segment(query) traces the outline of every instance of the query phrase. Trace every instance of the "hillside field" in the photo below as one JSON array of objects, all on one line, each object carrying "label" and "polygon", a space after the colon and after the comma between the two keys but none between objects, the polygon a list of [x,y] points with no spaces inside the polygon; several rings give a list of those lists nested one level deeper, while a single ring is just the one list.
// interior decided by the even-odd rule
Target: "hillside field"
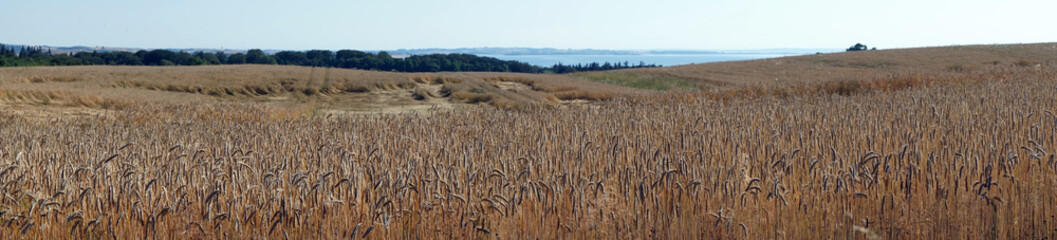
[{"label": "hillside field", "polygon": [[330,239],[792,239],[1057,238],[1057,43],[965,46],[851,52],[656,68],[565,74],[453,73],[402,73],[264,65],[181,67],[127,67],[107,66],[0,68],[0,236],[35,239],[102,238],[201,239],[259,238]]}]

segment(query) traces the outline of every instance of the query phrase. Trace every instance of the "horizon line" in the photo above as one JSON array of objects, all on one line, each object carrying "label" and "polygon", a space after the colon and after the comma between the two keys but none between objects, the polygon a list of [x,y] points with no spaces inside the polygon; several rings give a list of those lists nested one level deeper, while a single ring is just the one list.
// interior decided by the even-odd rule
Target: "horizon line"
[{"label": "horizon line", "polygon": [[330,51],[343,50],[376,51],[401,51],[424,50],[460,50],[483,49],[537,49],[560,50],[585,50],[608,51],[747,51],[770,50],[841,50],[845,48],[825,47],[772,47],[750,48],[641,48],[636,49],[628,48],[571,48],[549,47],[501,47],[493,46],[471,47],[431,47],[409,48],[374,49],[341,48],[337,49],[317,48],[303,48],[299,49],[291,48],[261,48],[257,47],[245,48],[209,47],[139,47],[99,45],[95,46],[85,45],[63,45],[11,43],[0,42],[2,45],[43,47],[54,48],[82,48],[103,49],[107,48],[124,49],[156,50],[161,49],[165,50],[176,49],[200,49],[223,50],[248,50],[255,49],[275,51],[298,51],[321,50],[332,50]]}]

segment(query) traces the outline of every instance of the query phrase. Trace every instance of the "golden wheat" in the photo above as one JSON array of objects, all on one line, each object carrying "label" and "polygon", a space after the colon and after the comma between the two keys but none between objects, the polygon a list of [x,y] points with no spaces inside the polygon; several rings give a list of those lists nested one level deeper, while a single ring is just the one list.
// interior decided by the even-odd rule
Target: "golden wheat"
[{"label": "golden wheat", "polygon": [[320,239],[353,238],[539,238],[698,239],[721,238],[1051,238],[1057,236],[1057,115],[1057,70],[1047,67],[995,66],[977,68],[973,74],[944,71],[913,77],[870,78],[854,85],[810,84],[794,87],[773,85],[727,90],[641,93],[590,106],[531,107],[514,110],[479,108],[423,114],[377,114],[322,116],[265,105],[231,103],[126,105],[103,114],[37,117],[0,110],[0,236],[11,238],[297,238]]}]

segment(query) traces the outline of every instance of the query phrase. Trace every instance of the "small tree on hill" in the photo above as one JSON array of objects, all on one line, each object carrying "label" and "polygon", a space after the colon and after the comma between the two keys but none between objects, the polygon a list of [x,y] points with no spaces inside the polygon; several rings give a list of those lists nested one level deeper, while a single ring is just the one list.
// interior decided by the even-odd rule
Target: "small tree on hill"
[{"label": "small tree on hill", "polygon": [[859,43],[858,43],[853,46],[847,49],[846,51],[850,52],[853,51],[863,51],[868,50],[868,47],[866,45]]}]

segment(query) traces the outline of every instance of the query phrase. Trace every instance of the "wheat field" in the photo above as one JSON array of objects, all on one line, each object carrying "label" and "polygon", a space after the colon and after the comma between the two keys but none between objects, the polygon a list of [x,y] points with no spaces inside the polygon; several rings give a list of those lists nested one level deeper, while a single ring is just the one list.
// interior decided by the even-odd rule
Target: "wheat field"
[{"label": "wheat field", "polygon": [[510,110],[488,107],[395,114],[313,114],[308,110],[240,102],[153,103],[123,105],[90,114],[32,116],[0,110],[0,235],[5,238],[294,239],[671,239],[987,238],[1016,239],[1057,237],[1057,76],[1054,64],[1032,66],[996,65],[965,71],[943,70],[791,86],[780,84],[692,91],[636,92],[593,104],[528,107]]}]

